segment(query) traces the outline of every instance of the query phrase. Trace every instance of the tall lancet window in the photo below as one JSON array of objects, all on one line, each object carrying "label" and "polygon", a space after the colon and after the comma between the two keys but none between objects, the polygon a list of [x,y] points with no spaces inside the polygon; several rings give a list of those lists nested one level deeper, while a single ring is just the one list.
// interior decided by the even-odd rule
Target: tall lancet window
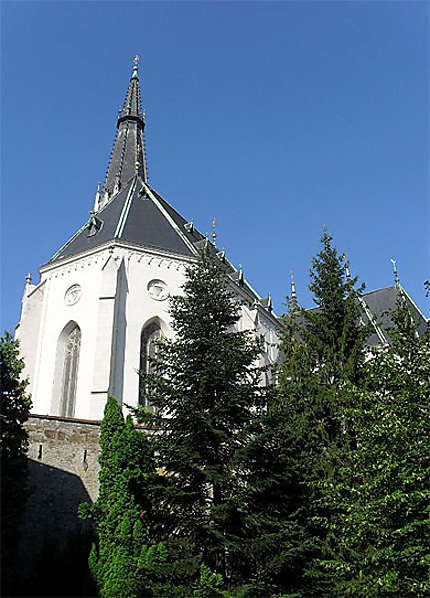
[{"label": "tall lancet window", "polygon": [[79,359],[81,339],[81,333],[79,325],[75,324],[64,340],[64,357],[61,390],[60,415],[70,417],[74,416]]},{"label": "tall lancet window", "polygon": [[[144,327],[141,334],[140,351],[140,371],[147,373],[151,373],[151,359],[156,358],[157,350],[157,342],[161,340],[163,335],[159,323],[156,321],[152,321]],[[139,379],[139,404],[148,408],[151,409],[151,406],[145,398],[145,381],[141,376]]]}]

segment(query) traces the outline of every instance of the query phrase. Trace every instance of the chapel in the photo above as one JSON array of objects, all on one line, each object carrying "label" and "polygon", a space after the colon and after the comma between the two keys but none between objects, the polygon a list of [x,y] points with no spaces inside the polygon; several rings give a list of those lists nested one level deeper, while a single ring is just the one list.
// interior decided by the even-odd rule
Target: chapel
[{"label": "chapel", "polygon": [[27,276],[23,297],[21,316],[16,332],[24,362],[35,414],[87,420],[101,420],[108,395],[115,396],[120,403],[134,407],[144,400],[138,370],[146,371],[158,339],[172,337],[168,306],[168,296],[180,294],[188,266],[197,261],[204,247],[225,264],[232,293],[242,303],[238,329],[253,331],[265,340],[265,351],[260,364],[275,364],[278,358],[277,342],[280,323],[272,310],[270,297],[261,298],[244,277],[242,269],[234,267],[223,252],[216,249],[216,235],[210,239],[199,232],[192,222],[179,214],[148,182],[145,143],[145,115],[142,109],[137,57],[136,56],[122,108],[118,114],[114,144],[103,186],[98,185],[90,215],[81,228],[39,269],[40,281],[34,285]]}]

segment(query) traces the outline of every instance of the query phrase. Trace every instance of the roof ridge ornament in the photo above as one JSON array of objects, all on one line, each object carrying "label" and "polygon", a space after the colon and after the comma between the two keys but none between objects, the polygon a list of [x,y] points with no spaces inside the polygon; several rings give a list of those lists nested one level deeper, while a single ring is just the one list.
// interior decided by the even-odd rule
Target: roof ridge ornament
[{"label": "roof ridge ornament", "polygon": [[216,247],[216,241],[217,237],[216,228],[217,222],[215,217],[214,217],[211,223],[212,229],[212,241],[214,246]]},{"label": "roof ridge ornament", "polygon": [[101,194],[100,195],[100,190],[101,186],[100,182],[98,182],[97,187],[96,193],[95,193],[93,209],[90,213],[90,214],[94,214],[98,212],[99,211]]},{"label": "roof ridge ornament", "polygon": [[391,258],[390,257],[390,261],[392,262],[393,267],[393,271],[395,283],[395,286],[398,287],[400,286],[400,281],[398,273],[397,262],[395,259]]},{"label": "roof ridge ornament", "polygon": [[291,288],[291,299],[292,303],[296,306],[298,305],[297,298],[295,283],[294,278],[294,274],[292,270],[291,270],[289,274],[290,274]]}]

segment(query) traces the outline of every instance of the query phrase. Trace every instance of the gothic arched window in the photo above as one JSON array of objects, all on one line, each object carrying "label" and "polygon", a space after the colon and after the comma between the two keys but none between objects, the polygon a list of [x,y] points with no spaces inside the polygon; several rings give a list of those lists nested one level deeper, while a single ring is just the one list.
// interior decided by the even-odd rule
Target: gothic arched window
[{"label": "gothic arched window", "polygon": [[79,359],[81,339],[81,332],[79,326],[75,323],[65,338],[60,339],[64,344],[64,355],[62,373],[60,408],[60,415],[70,417],[74,416]]},{"label": "gothic arched window", "polygon": [[[140,371],[146,373],[150,373],[151,369],[151,360],[155,358],[157,353],[157,342],[162,339],[162,333],[160,325],[157,321],[152,321],[143,328],[140,341]],[[141,376],[139,379],[139,404],[150,408],[150,406],[145,399],[145,381]]]}]

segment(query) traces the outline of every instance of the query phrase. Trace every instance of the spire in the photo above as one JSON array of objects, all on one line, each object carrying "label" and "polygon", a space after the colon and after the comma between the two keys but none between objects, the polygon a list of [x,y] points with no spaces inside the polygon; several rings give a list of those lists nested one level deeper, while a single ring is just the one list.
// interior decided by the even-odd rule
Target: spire
[{"label": "spire", "polygon": [[117,125],[117,132],[104,185],[102,197],[102,207],[109,197],[116,193],[128,183],[133,176],[137,175],[141,177],[143,181],[147,182],[146,161],[144,141],[144,133],[145,121],[141,106],[138,70],[139,57],[137,55],[133,60],[133,69],[123,106],[118,114]]}]

